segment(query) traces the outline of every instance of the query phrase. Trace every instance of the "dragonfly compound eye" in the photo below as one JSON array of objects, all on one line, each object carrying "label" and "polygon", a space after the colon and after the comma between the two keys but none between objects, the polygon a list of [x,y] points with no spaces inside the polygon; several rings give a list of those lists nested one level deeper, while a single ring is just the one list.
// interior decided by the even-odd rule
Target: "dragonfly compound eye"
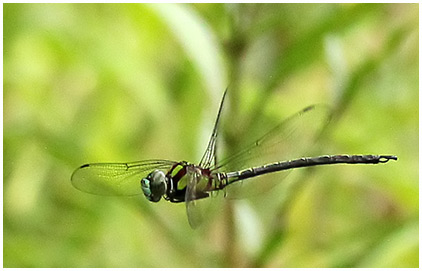
[{"label": "dragonfly compound eye", "polygon": [[147,176],[147,177],[141,180],[141,187],[144,194],[147,199],[153,202],[158,202],[161,198],[166,192],[167,188],[166,178],[165,174],[162,171],[156,170],[152,172]]}]

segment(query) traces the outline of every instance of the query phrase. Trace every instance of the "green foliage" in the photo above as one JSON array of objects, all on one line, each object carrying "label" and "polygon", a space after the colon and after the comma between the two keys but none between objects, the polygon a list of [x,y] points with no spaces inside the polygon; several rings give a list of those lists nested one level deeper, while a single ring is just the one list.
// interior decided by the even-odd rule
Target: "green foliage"
[{"label": "green foliage", "polygon": [[[418,56],[418,4],[4,4],[4,118],[4,207],[3,258],[5,267],[418,267]],[[71,187],[70,177],[74,169],[87,162],[122,162],[152,159],[199,161],[208,139],[221,95],[228,85],[231,92],[229,127],[223,131],[229,152],[236,149],[239,142],[251,141],[256,133],[270,129],[286,117],[311,104],[324,103],[333,108],[334,118],[319,142],[321,152],[328,154],[396,154],[400,160],[377,166],[330,166],[295,171],[272,191],[250,199],[225,201],[224,208],[210,224],[197,231],[189,229],[184,205],[161,202],[154,204],[141,197],[104,197],[85,194]]]}]

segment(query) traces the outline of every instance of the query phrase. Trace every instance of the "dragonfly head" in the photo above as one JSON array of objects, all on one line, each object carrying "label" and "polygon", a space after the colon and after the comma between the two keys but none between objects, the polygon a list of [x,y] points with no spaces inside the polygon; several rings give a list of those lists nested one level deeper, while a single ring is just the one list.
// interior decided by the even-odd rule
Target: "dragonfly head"
[{"label": "dragonfly head", "polygon": [[163,172],[158,170],[154,170],[154,171],[150,173],[147,177],[141,180],[141,184],[142,190],[145,196],[149,201],[156,202],[160,201],[161,197],[165,195],[167,188],[166,176]]}]

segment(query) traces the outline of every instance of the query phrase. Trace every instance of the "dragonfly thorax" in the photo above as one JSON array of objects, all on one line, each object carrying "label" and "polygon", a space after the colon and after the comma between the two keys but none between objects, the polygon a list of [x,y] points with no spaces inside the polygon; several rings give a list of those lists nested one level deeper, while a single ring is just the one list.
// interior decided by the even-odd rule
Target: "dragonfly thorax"
[{"label": "dragonfly thorax", "polygon": [[149,201],[156,202],[160,201],[161,197],[165,195],[167,190],[167,178],[164,172],[163,172],[159,170],[154,170],[154,171],[150,173],[147,177],[141,180],[141,184],[142,190],[145,196]]}]

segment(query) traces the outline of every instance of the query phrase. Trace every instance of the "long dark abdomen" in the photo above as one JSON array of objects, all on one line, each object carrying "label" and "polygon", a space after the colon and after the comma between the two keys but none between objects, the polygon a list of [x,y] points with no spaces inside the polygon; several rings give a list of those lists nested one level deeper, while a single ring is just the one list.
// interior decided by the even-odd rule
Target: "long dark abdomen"
[{"label": "long dark abdomen", "polygon": [[335,155],[331,156],[327,155],[325,156],[316,157],[310,158],[303,158],[282,162],[278,162],[262,166],[263,167],[256,167],[236,172],[227,173],[228,182],[229,184],[236,181],[241,180],[273,172],[292,169],[297,168],[314,166],[318,165],[341,164],[372,164],[385,163],[391,160],[397,160],[397,156],[387,155]]}]

